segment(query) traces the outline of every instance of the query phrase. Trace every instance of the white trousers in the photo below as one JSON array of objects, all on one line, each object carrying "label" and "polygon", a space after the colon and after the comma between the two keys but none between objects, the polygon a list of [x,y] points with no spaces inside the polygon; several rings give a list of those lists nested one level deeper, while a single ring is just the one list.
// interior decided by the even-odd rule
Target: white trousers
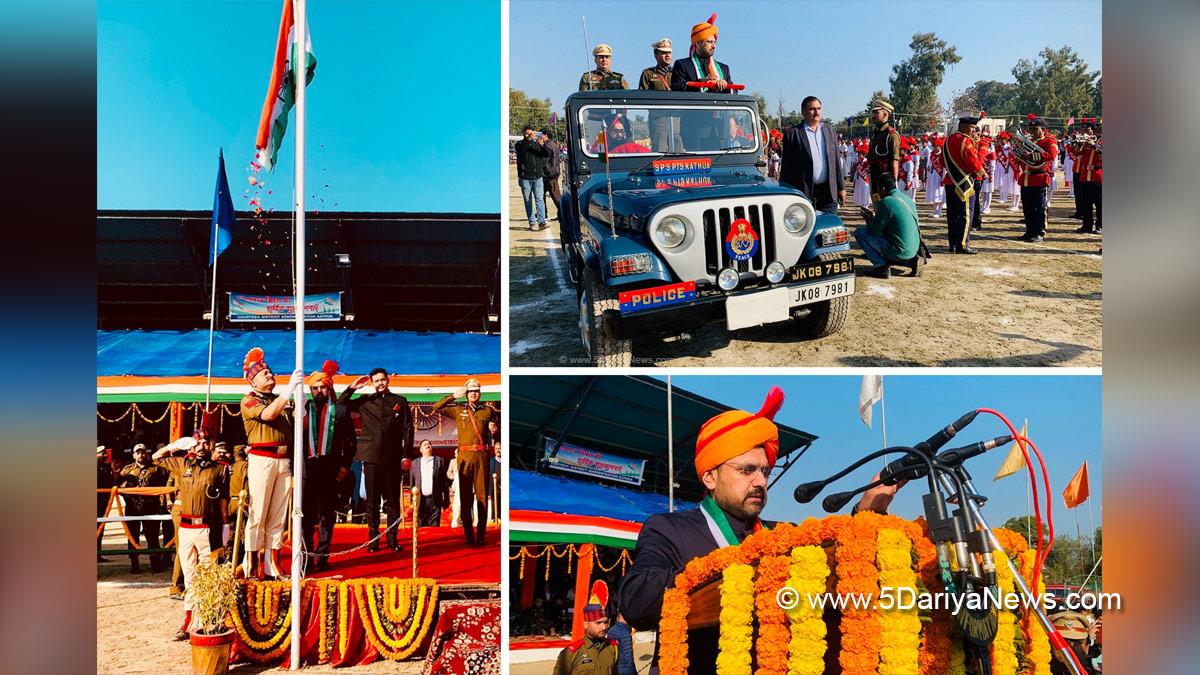
[{"label": "white trousers", "polygon": [[[282,537],[288,514],[288,494],[291,480],[288,457],[270,458],[251,454],[248,459],[247,484],[249,513],[245,534],[246,553],[254,553],[264,549],[278,549],[282,547]],[[274,570],[268,555],[266,574],[276,577],[281,570]],[[244,564],[245,572],[249,574],[249,555]]]},{"label": "white trousers", "polygon": [[185,612],[194,610],[195,605],[194,593],[192,580],[197,566],[201,560],[210,556],[209,527],[200,528],[180,527],[177,530],[177,544],[181,570],[186,588],[184,602],[184,608]]}]

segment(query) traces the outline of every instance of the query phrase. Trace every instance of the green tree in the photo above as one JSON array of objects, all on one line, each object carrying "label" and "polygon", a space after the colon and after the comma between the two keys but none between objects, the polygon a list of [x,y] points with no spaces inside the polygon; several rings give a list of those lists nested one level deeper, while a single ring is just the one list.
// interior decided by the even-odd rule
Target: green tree
[{"label": "green tree", "polygon": [[1097,77],[1093,90],[1092,99],[1093,97],[1093,112],[1098,116],[1102,115],[1102,88],[1101,83],[1102,79],[1101,77]]},{"label": "green tree", "polygon": [[514,135],[520,135],[524,126],[528,124],[539,130],[549,126],[550,110],[550,98],[541,99],[527,96],[523,91],[510,88],[509,103],[509,113],[510,119],[509,134]]},{"label": "green tree", "polygon": [[1090,116],[1098,112],[1096,92],[1096,84],[1100,72],[1089,72],[1087,63],[1067,45],[1057,50],[1047,47],[1039,53],[1041,60],[1036,62],[1025,59],[1020,59],[1011,71],[1016,81],[1019,109],[1022,114],[1032,112],[1049,117]]},{"label": "green tree", "polygon": [[965,114],[972,113],[982,110],[990,117],[1003,117],[1020,115],[1021,111],[1017,104],[1017,88],[1015,84],[990,80],[988,81],[978,81],[955,96],[950,105],[950,113],[955,114],[960,113]]},{"label": "green tree", "polygon": [[918,33],[913,35],[910,47],[913,53],[910,58],[894,66],[889,81],[891,88],[891,103],[899,115],[906,118],[917,117],[908,128],[912,130],[930,128],[929,120],[934,119],[943,112],[935,92],[943,81],[946,69],[962,60],[954,48],[932,33]]},{"label": "green tree", "polygon": [[[1025,516],[1019,516],[1010,518],[1003,523],[1002,528],[1010,530],[1019,534],[1026,539],[1027,543],[1030,547],[1036,547],[1037,531],[1036,519],[1032,516],[1027,515]],[[1046,527],[1043,527],[1042,536],[1044,544],[1048,539],[1048,531]]]}]

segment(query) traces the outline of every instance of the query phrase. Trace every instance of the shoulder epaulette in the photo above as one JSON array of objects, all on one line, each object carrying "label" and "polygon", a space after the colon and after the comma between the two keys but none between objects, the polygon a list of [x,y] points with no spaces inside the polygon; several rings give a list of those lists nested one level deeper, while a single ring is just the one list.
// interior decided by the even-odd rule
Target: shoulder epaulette
[{"label": "shoulder epaulette", "polygon": [[574,641],[569,644],[567,648],[570,653],[573,653],[579,650],[584,644],[584,641],[581,637],[581,639]]}]

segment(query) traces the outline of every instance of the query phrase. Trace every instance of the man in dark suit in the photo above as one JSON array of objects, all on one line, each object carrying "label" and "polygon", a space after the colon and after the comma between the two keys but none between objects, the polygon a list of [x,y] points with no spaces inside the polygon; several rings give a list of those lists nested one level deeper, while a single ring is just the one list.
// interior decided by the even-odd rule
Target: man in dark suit
[{"label": "man in dark suit", "polygon": [[845,199],[844,178],[837,157],[837,140],[834,130],[829,125],[821,123],[822,103],[816,96],[807,96],[802,103],[804,123],[785,129],[784,136],[780,182],[802,191],[812,202],[815,209],[835,213]]},{"label": "man in dark suit", "polygon": [[[371,541],[367,551],[376,551],[380,548],[377,539],[381,498],[387,517],[387,546],[393,550],[400,551],[397,532],[400,514],[399,489],[403,473],[402,462],[405,458],[411,456],[414,436],[414,425],[407,398],[390,392],[387,371],[382,368],[374,368],[368,376],[359,377],[339,397],[338,402],[360,415],[363,433],[370,439],[358,448],[356,459],[362,463],[367,494],[364,510]],[[374,393],[351,399],[353,392],[369,383],[374,387]]]},{"label": "man in dark suit", "polygon": [[[728,86],[732,80],[728,65],[715,60],[715,53],[718,30],[714,24],[715,14],[708,21],[697,24],[692,28],[691,35],[692,50],[687,58],[676,60],[672,66],[671,91],[697,91],[717,93],[731,93]],[[703,81],[712,83],[711,87],[700,89],[688,88],[687,83],[691,81]]]},{"label": "man in dark suit", "polygon": [[449,502],[449,481],[447,475],[447,464],[444,458],[433,455],[431,441],[423,440],[420,445],[420,457],[412,462],[410,472],[413,489],[420,492],[420,527],[437,527],[440,523],[442,511]]},{"label": "man in dark suit", "polygon": [[356,434],[347,406],[334,400],[333,378],[338,368],[337,362],[326,360],[320,371],[313,372],[306,381],[313,396],[307,404],[302,527],[305,546],[312,545],[314,528],[317,534],[317,541],[313,550],[315,555],[314,570],[318,572],[329,569],[328,557],[338,502],[338,485],[350,476],[349,468],[356,454]]}]

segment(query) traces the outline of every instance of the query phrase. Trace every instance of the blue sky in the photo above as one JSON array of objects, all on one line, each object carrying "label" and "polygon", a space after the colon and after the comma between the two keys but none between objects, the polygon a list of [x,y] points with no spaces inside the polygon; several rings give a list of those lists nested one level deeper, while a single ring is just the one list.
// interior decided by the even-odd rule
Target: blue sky
[{"label": "blue sky", "polygon": [[[1064,508],[1061,493],[1084,460],[1088,461],[1093,514],[1097,526],[1101,521],[1101,378],[1092,376],[884,375],[884,390],[889,445],[914,445],[970,410],[990,406],[1007,416],[1019,428],[1026,417],[1029,421],[1029,435],[1046,460],[1051,481],[1056,532],[1075,536],[1075,513]],[[738,408],[757,411],[770,385],[780,385],[787,398],[776,420],[820,437],[771,490],[765,514],[766,519],[798,521],[808,516],[825,516],[818,499],[807,505],[797,504],[791,496],[796,484],[829,476],[881,446],[881,410],[876,404],[872,429],[867,428],[857,414],[861,376],[678,376],[672,378],[673,385]],[[1023,471],[998,481],[991,480],[1009,450],[1005,445],[968,462],[977,490],[991,499],[982,513],[996,527],[1008,518],[1026,513],[1028,474]],[[946,447],[955,447],[1008,434],[1001,422],[991,415],[981,415]],[[893,503],[891,513],[911,518],[923,514],[920,501],[925,482],[907,484]],[[850,489],[867,483],[882,464],[874,461],[832,485],[821,495]],[[1079,507],[1080,523],[1085,532],[1088,527],[1087,503]]]},{"label": "blue sky", "polygon": [[[318,63],[315,77],[308,89],[307,189],[310,210],[351,210],[499,212],[500,10],[497,2],[449,3],[309,0],[308,11],[311,38]],[[97,7],[97,199],[99,208],[211,209],[218,148],[223,146],[236,208],[246,208],[247,167],[254,154],[255,135],[271,69],[282,1],[226,2],[98,2]],[[264,208],[291,209],[294,112],[275,173],[266,177],[271,196],[262,191]]]},{"label": "blue sky", "polygon": [[876,89],[888,92],[891,67],[912,55],[908,45],[914,33],[933,32],[955,47],[962,60],[948,71],[938,94],[943,102],[980,79],[1012,82],[1011,69],[1021,57],[1034,60],[1043,48],[1070,45],[1095,71],[1101,68],[1101,2],[653,2],[558,2],[514,0],[510,12],[510,85],[538,98],[550,97],[554,109],[560,109],[565,97],[577,89],[580,74],[595,65],[584,45],[581,17],[585,17],[590,46],[607,41],[614,49],[613,69],[624,74],[634,88],[642,69],[653,65],[651,44],[663,36],[672,38],[675,58],[687,56],[691,26],[717,13],[718,38],[717,59],[729,64],[734,80],[765,96],[772,112],[782,94],[785,110],[798,110],[802,99],[811,93],[822,98],[824,117],[837,119],[859,112]]}]

